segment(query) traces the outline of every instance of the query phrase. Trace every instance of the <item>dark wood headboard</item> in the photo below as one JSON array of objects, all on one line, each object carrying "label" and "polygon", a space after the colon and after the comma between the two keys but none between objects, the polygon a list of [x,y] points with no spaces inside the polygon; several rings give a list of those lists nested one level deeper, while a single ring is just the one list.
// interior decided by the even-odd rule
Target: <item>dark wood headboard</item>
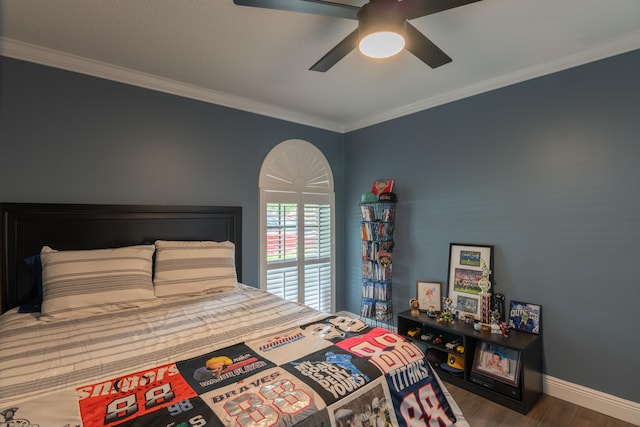
[{"label": "dark wood headboard", "polygon": [[28,300],[28,273],[23,261],[26,257],[39,253],[44,244],[59,250],[98,249],[148,243],[152,243],[156,240],[194,240],[233,241],[236,246],[236,265],[238,281],[242,280],[242,207],[111,205],[4,203],[0,203],[0,213],[3,222],[0,234],[2,245],[0,249],[0,313],[15,307]]}]

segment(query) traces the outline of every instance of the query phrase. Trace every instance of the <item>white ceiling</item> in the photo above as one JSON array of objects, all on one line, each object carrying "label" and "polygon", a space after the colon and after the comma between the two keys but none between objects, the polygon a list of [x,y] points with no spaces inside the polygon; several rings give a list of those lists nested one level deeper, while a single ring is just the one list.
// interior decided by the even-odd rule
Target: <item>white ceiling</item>
[{"label": "white ceiling", "polygon": [[[324,74],[307,69],[357,26],[357,21],[291,12],[237,6],[230,0],[0,0],[0,54],[175,94],[335,131],[349,131],[507,85],[640,48],[640,0],[486,0],[413,20],[413,24],[451,57],[453,62],[433,70],[406,51],[388,60],[371,60],[354,51]],[[365,1],[341,0],[350,5],[361,5]]]}]

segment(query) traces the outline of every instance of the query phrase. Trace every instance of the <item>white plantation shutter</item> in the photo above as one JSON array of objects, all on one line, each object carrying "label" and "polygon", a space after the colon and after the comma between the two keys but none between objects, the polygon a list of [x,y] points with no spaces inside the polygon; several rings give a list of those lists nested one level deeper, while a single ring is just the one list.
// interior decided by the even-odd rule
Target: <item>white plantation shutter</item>
[{"label": "white plantation shutter", "polygon": [[263,163],[260,176],[261,200],[261,287],[285,299],[300,302],[322,311],[332,312],[334,308],[335,267],[334,254],[334,202],[332,174],[324,156],[311,144],[298,140],[290,140],[280,144],[271,151]]},{"label": "white plantation shutter", "polygon": [[298,301],[298,279],[297,266],[293,267],[273,267],[267,270],[267,290],[274,294],[290,301]]},{"label": "white plantation shutter", "polygon": [[[270,292],[290,301],[298,301],[298,203],[267,202],[266,207],[266,247],[267,281],[266,289]],[[276,200],[281,195],[274,195]]]},{"label": "white plantation shutter", "polygon": [[332,268],[331,257],[332,253],[331,218],[331,207],[329,203],[305,203],[303,208],[304,212],[304,298],[305,304],[322,311],[331,311],[331,288]]}]

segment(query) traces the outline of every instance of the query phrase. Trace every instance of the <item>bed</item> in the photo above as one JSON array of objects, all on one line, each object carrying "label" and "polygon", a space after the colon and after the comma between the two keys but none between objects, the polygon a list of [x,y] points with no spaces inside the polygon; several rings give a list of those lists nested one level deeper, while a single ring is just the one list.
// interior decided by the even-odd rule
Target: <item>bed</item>
[{"label": "bed", "polygon": [[461,411],[417,346],[389,330],[366,325],[360,319],[346,315],[321,313],[301,304],[289,302],[242,282],[242,209],[238,207],[205,207],[0,203],[2,219],[0,349],[0,426],[174,426],[403,426],[468,426]]}]

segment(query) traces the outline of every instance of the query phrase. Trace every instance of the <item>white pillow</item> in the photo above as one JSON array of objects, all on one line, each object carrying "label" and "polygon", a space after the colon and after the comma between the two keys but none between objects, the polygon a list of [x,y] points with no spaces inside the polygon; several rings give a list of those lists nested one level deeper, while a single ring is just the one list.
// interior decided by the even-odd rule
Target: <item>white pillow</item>
[{"label": "white pillow", "polygon": [[226,291],[236,288],[237,278],[235,264],[235,246],[233,242],[193,241],[165,241],[159,240],[155,242],[156,251],[154,277],[155,296],[162,297],[176,295],[195,294]]},{"label": "white pillow", "polygon": [[125,308],[137,307],[144,302],[155,299],[152,278],[152,259],[155,248],[152,244],[119,248],[70,251],[57,251],[45,245],[41,251],[43,290],[43,300],[41,312],[41,320],[64,319],[114,311]]}]

